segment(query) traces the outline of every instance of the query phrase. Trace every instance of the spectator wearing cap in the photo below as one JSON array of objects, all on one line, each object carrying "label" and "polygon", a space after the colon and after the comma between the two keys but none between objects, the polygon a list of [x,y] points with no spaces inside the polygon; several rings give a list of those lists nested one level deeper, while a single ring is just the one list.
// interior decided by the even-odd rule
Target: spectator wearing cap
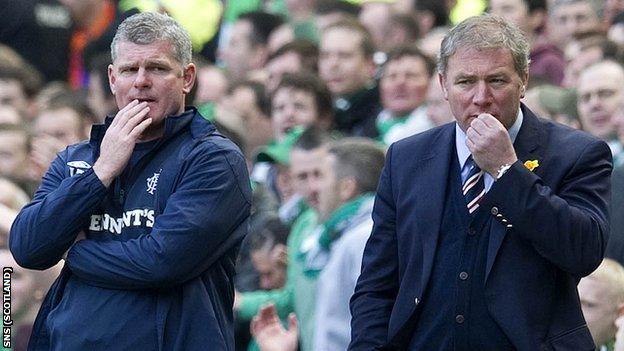
[{"label": "spectator wearing cap", "polygon": [[267,172],[267,177],[264,183],[275,195],[278,200],[279,206],[278,212],[280,220],[284,223],[290,225],[301,213],[305,208],[302,196],[297,192],[292,180],[290,169],[290,159],[289,155],[290,151],[305,129],[301,126],[293,128],[287,132],[281,140],[273,142],[261,150],[256,157],[256,163],[263,163],[268,164],[269,168]]},{"label": "spectator wearing cap", "polygon": [[379,139],[387,145],[406,137],[426,130],[434,126],[427,116],[426,97],[431,77],[434,70],[434,63],[415,46],[403,46],[393,49],[388,55],[388,59],[384,66],[380,82],[380,88],[381,102],[383,109],[377,116],[376,123],[379,135]]},{"label": "spectator wearing cap", "polygon": [[379,100],[379,90],[373,78],[375,71],[373,56],[375,49],[369,33],[361,24],[354,20],[344,20],[330,25],[321,33],[320,42],[319,73],[330,89],[334,100],[335,124],[337,130],[349,136],[377,137],[378,134],[375,123],[376,116],[381,108]]}]

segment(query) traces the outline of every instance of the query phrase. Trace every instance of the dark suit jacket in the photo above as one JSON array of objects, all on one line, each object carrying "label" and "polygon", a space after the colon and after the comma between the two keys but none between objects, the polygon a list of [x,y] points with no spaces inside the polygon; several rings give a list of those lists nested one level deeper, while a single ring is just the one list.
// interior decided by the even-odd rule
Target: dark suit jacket
[{"label": "dark suit jacket", "polygon": [[610,216],[611,220],[610,224],[610,236],[605,256],[618,261],[620,264],[624,265],[624,165],[614,169],[612,176],[612,198]]},{"label": "dark suit jacket", "polygon": [[[608,234],[608,204],[610,193],[611,154],[607,144],[587,134],[538,118],[523,105],[524,120],[514,145],[519,160],[492,187],[481,204],[494,217],[489,241],[484,286],[488,309],[493,318],[518,350],[594,350],[594,344],[581,312],[576,286],[579,279],[593,271],[602,261]],[[455,122],[397,142],[390,147],[380,181],[373,214],[374,227],[364,253],[362,272],[351,300],[352,324],[352,339],[349,350],[393,350],[406,348],[417,324],[417,310],[427,287],[436,251],[451,156],[455,149],[454,136]],[[537,160],[540,164],[532,172],[522,164],[528,160]]]}]

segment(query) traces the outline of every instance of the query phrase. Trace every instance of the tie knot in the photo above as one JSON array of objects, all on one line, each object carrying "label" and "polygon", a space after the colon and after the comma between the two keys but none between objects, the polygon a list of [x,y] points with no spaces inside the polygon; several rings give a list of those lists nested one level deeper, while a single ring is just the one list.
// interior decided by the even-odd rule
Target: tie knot
[{"label": "tie knot", "polygon": [[464,167],[468,168],[469,172],[468,170],[469,177],[480,172],[481,172],[481,170],[472,157],[470,155],[466,162]]}]

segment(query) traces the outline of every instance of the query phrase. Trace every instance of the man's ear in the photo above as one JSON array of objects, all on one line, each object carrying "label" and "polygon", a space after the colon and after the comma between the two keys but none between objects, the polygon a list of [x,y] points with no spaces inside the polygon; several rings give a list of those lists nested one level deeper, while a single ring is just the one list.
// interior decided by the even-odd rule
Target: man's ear
[{"label": "man's ear", "polygon": [[357,182],[354,177],[346,177],[338,180],[338,189],[340,201],[344,203],[357,196],[359,191],[358,187]]},{"label": "man's ear", "polygon": [[114,68],[112,64],[110,64],[109,63],[107,72],[108,72],[109,87],[111,91],[112,94],[115,95],[115,81],[116,79],[114,73]]},{"label": "man's ear", "polygon": [[196,66],[192,63],[190,63],[184,68],[183,73],[184,82],[183,91],[185,94],[189,94],[194,84],[196,77]]},{"label": "man's ear", "polygon": [[526,73],[525,73],[521,76],[522,82],[522,84],[520,90],[521,94],[521,98],[524,98],[526,91],[526,87],[528,83],[528,68]]},{"label": "man's ear", "polygon": [[624,303],[619,303],[617,307],[618,317],[624,316]]},{"label": "man's ear", "polygon": [[375,75],[375,73],[377,69],[377,67],[373,58],[372,55],[371,56],[367,61],[367,72],[368,76],[372,79]]},{"label": "man's ear", "polygon": [[287,266],[288,262],[287,246],[283,244],[276,244],[272,250],[271,252],[271,256],[276,263],[281,265],[283,266]]},{"label": "man's ear", "polygon": [[448,101],[448,92],[445,85],[446,80],[445,76],[441,73],[438,73],[438,80],[442,90],[443,91],[444,99]]},{"label": "man's ear", "polygon": [[269,51],[268,47],[261,45],[255,45],[254,52],[249,59],[250,63],[251,71],[256,70],[263,68],[267,61],[269,56]]}]

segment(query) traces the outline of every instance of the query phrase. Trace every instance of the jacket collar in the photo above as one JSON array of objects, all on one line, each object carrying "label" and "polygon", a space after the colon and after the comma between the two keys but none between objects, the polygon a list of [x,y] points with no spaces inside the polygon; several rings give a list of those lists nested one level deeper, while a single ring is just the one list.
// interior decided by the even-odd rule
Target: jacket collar
[{"label": "jacket collar", "polygon": [[[167,116],[165,120],[164,135],[160,138],[159,143],[164,142],[183,129],[190,125],[192,126],[192,132],[194,137],[206,135],[215,130],[214,125],[202,118],[196,108],[192,106],[188,106],[181,114],[174,116]],[[114,116],[109,115],[105,119],[104,123],[95,125],[92,128],[90,138],[90,144],[97,147],[100,143],[106,132],[113,120]],[[192,123],[195,116],[202,120],[201,123],[197,122]]]}]

